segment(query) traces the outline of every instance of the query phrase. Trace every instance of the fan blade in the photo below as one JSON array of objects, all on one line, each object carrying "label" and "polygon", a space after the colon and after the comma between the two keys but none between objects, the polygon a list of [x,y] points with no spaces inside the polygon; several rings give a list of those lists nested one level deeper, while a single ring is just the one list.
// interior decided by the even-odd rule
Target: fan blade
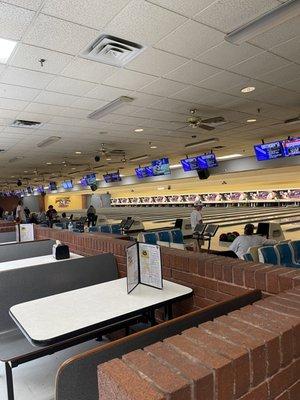
[{"label": "fan blade", "polygon": [[208,131],[211,131],[215,129],[216,128],[207,125],[201,124],[200,124],[196,126],[198,126],[198,127]]},{"label": "fan blade", "polygon": [[224,117],[220,117],[222,116],[218,117],[214,117],[203,120],[200,121],[203,123],[218,123],[225,122],[225,121]]}]

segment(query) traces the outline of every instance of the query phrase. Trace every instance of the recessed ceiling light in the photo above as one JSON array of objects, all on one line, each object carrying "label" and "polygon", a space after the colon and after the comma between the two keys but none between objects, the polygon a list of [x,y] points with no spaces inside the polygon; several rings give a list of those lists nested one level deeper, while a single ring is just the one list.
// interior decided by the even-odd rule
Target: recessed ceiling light
[{"label": "recessed ceiling light", "polygon": [[256,119],[249,119],[248,118],[247,123],[253,123],[257,121]]},{"label": "recessed ceiling light", "polygon": [[5,64],[8,60],[12,53],[17,43],[17,42],[5,39],[0,38],[0,63],[1,63]]},{"label": "recessed ceiling light", "polygon": [[26,170],[24,170],[24,173],[28,173],[28,171]]},{"label": "recessed ceiling light", "polygon": [[217,157],[218,160],[224,160],[236,158],[242,157],[242,154],[241,154],[235,153],[237,154],[233,154],[222,156]]},{"label": "recessed ceiling light", "polygon": [[106,161],[111,161],[111,159],[112,158],[108,157],[107,156]]},{"label": "recessed ceiling light", "polygon": [[73,167],[70,169],[74,170],[77,168]]},{"label": "recessed ceiling light", "polygon": [[145,130],[142,128],[138,128],[133,131],[135,132],[142,132]]},{"label": "recessed ceiling light", "polygon": [[76,150],[75,154],[79,155],[83,153],[81,151],[77,151]]},{"label": "recessed ceiling light", "polygon": [[251,86],[243,88],[241,90],[242,93],[249,93],[255,90],[256,88],[254,86]]},{"label": "recessed ceiling light", "polygon": [[153,145],[152,146],[151,144],[150,149],[157,149],[157,146]]},{"label": "recessed ceiling light", "polygon": [[51,162],[46,162],[47,165],[51,165],[53,163]]},{"label": "recessed ceiling light", "polygon": [[157,187],[157,190],[164,190],[166,188],[164,187]]}]

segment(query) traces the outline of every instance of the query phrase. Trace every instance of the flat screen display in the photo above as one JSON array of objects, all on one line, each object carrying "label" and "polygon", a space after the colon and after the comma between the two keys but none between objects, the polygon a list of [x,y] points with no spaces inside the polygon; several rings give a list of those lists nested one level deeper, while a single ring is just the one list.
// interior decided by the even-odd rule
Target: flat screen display
[{"label": "flat screen display", "polygon": [[208,154],[204,154],[197,157],[198,159],[201,159],[201,161],[199,160],[199,163],[204,161],[208,165],[204,168],[213,168],[218,166],[218,161],[217,163],[216,157],[214,153],[210,153]]},{"label": "flat screen display", "polygon": [[287,140],[282,141],[282,144],[285,158],[286,157],[288,157],[300,155],[300,137],[296,138],[292,138]]},{"label": "flat screen display", "polygon": [[27,187],[27,194],[32,194],[32,188],[31,187]]},{"label": "flat screen display", "polygon": [[106,183],[109,183],[121,181],[121,176],[120,178],[119,172],[114,172],[116,173],[111,173],[104,175],[103,176],[104,179]]},{"label": "flat screen display", "polygon": [[44,193],[44,186],[41,185],[37,187],[37,192],[41,194],[42,193]]},{"label": "flat screen display", "polygon": [[148,166],[144,167],[140,167],[135,169],[136,176],[140,179],[153,176],[153,170],[152,166]]},{"label": "flat screen display", "polygon": [[181,163],[184,171],[186,172],[195,170],[200,169],[207,169],[208,167],[207,162],[200,156],[196,157],[187,158],[183,160],[181,160]]},{"label": "flat screen display", "polygon": [[72,189],[73,187],[73,185],[72,180],[66,180],[68,181],[64,181],[62,184],[62,187],[65,189]]},{"label": "flat screen display", "polygon": [[52,181],[49,183],[49,188],[52,192],[53,191],[57,190],[57,187],[56,182]]},{"label": "flat screen display", "polygon": [[96,174],[94,173],[90,174],[89,174],[84,177],[85,181],[86,179],[87,185],[89,185],[90,186],[96,183]]},{"label": "flat screen display", "polygon": [[163,158],[161,159],[152,161],[152,163],[153,175],[156,176],[167,175],[171,173],[170,169],[169,160],[168,158]]},{"label": "flat screen display", "polygon": [[258,161],[263,161],[284,157],[283,147],[281,142],[280,141],[276,141],[276,142],[267,143],[254,146],[255,154]]},{"label": "flat screen display", "polygon": [[81,186],[88,186],[87,180],[86,177],[83,177],[80,181]]}]

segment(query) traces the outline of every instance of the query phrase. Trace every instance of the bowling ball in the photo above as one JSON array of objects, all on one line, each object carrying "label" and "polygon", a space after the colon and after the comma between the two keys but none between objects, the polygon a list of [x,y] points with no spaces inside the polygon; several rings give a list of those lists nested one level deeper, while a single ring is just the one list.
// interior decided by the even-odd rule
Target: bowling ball
[{"label": "bowling ball", "polygon": [[220,235],[219,240],[222,241],[227,242],[228,241],[227,236],[228,235],[224,233]]},{"label": "bowling ball", "polygon": [[238,237],[240,235],[239,232],[235,231],[233,231],[232,234],[236,236],[234,237]]},{"label": "bowling ball", "polygon": [[227,235],[228,239],[229,242],[233,242],[235,240],[236,236],[231,233]]}]

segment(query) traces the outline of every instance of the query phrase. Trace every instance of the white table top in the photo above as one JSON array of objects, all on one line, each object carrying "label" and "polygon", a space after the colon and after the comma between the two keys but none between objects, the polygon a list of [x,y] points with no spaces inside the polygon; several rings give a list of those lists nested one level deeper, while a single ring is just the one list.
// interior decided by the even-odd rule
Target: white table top
[{"label": "white table top", "polygon": [[70,253],[70,258],[65,260],[56,260],[53,256],[52,254],[48,255],[29,258],[2,262],[0,264],[0,272],[2,271],[28,267],[38,265],[52,263],[56,262],[69,260],[83,257],[79,255],[74,253]]},{"label": "white table top", "polygon": [[128,314],[133,313],[137,313],[141,310],[186,296],[192,295],[192,289],[166,280],[163,281],[163,290],[157,289],[144,285],[139,285],[128,295],[126,278],[123,278],[83,288],[16,305],[10,308],[10,314],[11,316],[30,341],[36,345],[45,345],[58,341],[67,335],[74,333],[75,337],[78,330],[92,328],[95,324],[108,323],[115,318],[125,319]]}]

